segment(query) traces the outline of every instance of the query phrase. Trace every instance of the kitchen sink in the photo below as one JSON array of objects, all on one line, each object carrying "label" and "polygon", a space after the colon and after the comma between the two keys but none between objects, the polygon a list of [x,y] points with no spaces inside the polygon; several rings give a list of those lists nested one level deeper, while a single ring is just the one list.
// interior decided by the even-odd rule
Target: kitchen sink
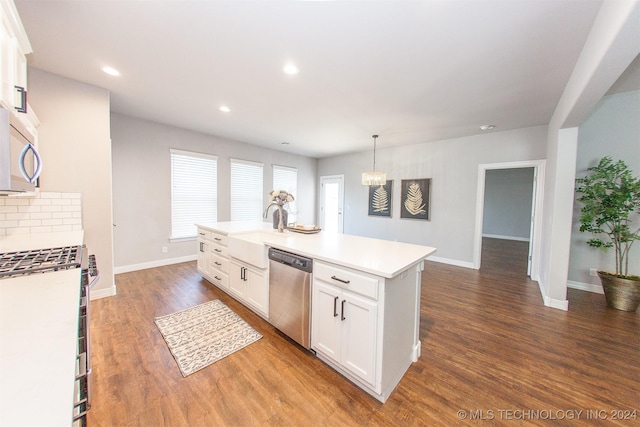
[{"label": "kitchen sink", "polygon": [[267,268],[268,264],[268,247],[264,245],[263,238],[265,237],[263,233],[259,232],[251,232],[253,233],[248,233],[229,235],[228,244],[229,255],[241,261],[259,268]]}]

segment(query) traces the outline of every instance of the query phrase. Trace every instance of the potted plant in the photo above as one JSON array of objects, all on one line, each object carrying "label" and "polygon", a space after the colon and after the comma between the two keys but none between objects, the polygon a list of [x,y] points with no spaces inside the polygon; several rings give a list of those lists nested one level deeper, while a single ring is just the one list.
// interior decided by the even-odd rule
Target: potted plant
[{"label": "potted plant", "polygon": [[[625,311],[635,311],[640,303],[640,277],[629,273],[629,260],[630,250],[634,242],[640,239],[640,227],[638,223],[640,216],[640,177],[634,177],[623,160],[615,162],[608,156],[601,159],[598,165],[587,169],[587,176],[576,180],[576,192],[581,196],[577,199],[582,205],[580,219],[580,231],[592,233],[597,236],[586,241],[589,246],[606,250],[613,247],[615,251],[615,273],[611,272],[598,271],[608,306]],[[631,267],[639,268],[640,264],[635,260]]]}]

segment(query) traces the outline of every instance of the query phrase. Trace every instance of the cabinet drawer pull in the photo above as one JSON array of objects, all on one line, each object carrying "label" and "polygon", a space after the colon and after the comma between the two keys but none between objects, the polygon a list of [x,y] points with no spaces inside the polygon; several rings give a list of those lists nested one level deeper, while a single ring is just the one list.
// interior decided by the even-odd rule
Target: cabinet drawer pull
[{"label": "cabinet drawer pull", "polygon": [[27,92],[25,88],[20,86],[15,85],[14,87],[17,92],[20,96],[20,105],[15,107],[15,111],[22,113],[27,113]]},{"label": "cabinet drawer pull", "polygon": [[219,277],[217,276],[216,276],[214,276],[215,279],[219,281],[223,280]]},{"label": "cabinet drawer pull", "polygon": [[334,298],[334,312],[333,316],[336,317],[338,316],[337,309],[337,302],[339,297],[337,296],[335,297]]},{"label": "cabinet drawer pull", "polygon": [[199,232],[198,234],[201,236],[205,236],[205,233]]},{"label": "cabinet drawer pull", "polygon": [[222,264],[220,262],[216,261],[214,262],[217,266],[221,266]]},{"label": "cabinet drawer pull", "polygon": [[223,239],[216,237],[215,236],[214,240],[219,241],[221,241]]},{"label": "cabinet drawer pull", "polygon": [[342,300],[341,307],[341,319],[343,322],[346,318],[344,314],[345,304],[346,300]]},{"label": "cabinet drawer pull", "polygon": [[204,243],[202,242],[199,243],[200,247],[200,252],[204,252]]},{"label": "cabinet drawer pull", "polygon": [[222,250],[215,248],[214,251],[218,252],[218,253],[222,252]]},{"label": "cabinet drawer pull", "polygon": [[345,284],[349,284],[350,282],[350,280],[346,280],[342,279],[339,278],[334,275],[335,276],[331,276],[331,279],[341,282]]}]

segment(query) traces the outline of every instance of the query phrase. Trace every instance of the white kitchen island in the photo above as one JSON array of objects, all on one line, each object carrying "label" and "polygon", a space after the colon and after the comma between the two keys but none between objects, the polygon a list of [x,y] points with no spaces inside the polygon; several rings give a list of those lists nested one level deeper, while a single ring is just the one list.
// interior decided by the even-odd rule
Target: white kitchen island
[{"label": "white kitchen island", "polygon": [[[435,252],[435,248],[424,246],[349,235],[328,233],[304,234],[288,231],[279,234],[269,223],[220,223],[198,225],[200,236],[210,236],[213,250],[219,250],[211,255],[219,265],[209,266],[210,275],[203,273],[205,277],[224,290],[235,296],[224,284],[224,265],[237,256],[250,260],[247,266],[268,279],[266,255],[269,246],[314,259],[311,310],[311,347],[318,357],[381,402],[385,402],[409,367],[422,354],[419,336],[421,275],[425,259]],[[261,297],[254,289],[253,295],[238,299],[268,320],[268,311],[257,310],[256,299],[268,297],[268,280],[265,279]],[[206,271],[206,251],[199,257],[198,269],[202,272]],[[221,254],[226,254],[227,260],[221,260]],[[201,244],[198,253],[203,253]]]}]

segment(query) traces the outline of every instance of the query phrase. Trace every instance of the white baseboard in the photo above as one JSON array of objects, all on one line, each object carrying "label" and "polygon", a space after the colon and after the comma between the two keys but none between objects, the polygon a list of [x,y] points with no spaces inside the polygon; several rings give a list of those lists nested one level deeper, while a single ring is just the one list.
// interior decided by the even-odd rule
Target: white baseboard
[{"label": "white baseboard", "polygon": [[482,237],[492,238],[505,240],[522,241],[529,242],[529,238],[527,237],[504,236],[503,235],[483,234],[482,233]]},{"label": "white baseboard", "polygon": [[567,287],[570,288],[582,290],[595,293],[604,294],[604,293],[603,289],[601,285],[598,285],[581,282],[572,281],[568,281],[567,283]]},{"label": "white baseboard", "polygon": [[115,296],[116,294],[116,289],[115,285],[111,286],[112,287],[102,289],[94,290],[93,289],[90,293],[90,300],[94,300],[108,297]]},{"label": "white baseboard", "polygon": [[149,262],[116,267],[114,269],[114,274],[118,274],[141,270],[145,269],[158,267],[180,263],[184,262],[193,261],[197,259],[197,254],[182,257],[153,261]]},{"label": "white baseboard", "polygon": [[539,288],[543,301],[544,305],[553,308],[568,311],[568,300],[559,300],[551,298],[544,292],[544,288],[542,282],[538,280]]},{"label": "white baseboard", "polygon": [[431,261],[452,265],[467,268],[474,269],[473,263],[472,262],[468,262],[457,260],[440,257],[434,256],[429,256],[426,261]]}]

